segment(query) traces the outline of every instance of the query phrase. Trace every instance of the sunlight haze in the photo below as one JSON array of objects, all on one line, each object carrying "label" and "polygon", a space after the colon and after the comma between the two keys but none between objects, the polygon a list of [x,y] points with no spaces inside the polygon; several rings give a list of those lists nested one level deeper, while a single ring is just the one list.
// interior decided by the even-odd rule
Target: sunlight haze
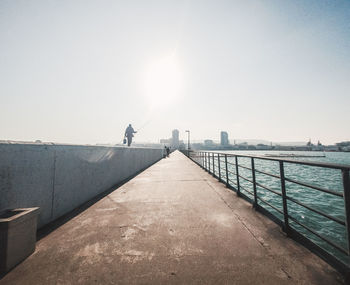
[{"label": "sunlight haze", "polygon": [[326,144],[349,140],[350,72],[350,1],[109,1],[0,1],[0,140],[13,140],[30,141],[37,140],[77,144],[120,143],[129,122],[138,131],[134,142],[157,142],[162,138],[169,138],[173,129],[180,130],[180,139],[186,139],[185,130],[190,130],[193,140],[219,139],[220,131],[227,131],[230,139],[258,139],[277,142],[318,140]]}]

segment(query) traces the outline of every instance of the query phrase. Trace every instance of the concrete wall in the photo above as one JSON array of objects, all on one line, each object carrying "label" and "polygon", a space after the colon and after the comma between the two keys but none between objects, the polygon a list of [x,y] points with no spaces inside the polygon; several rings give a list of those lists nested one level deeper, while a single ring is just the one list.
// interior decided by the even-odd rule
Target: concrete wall
[{"label": "concrete wall", "polygon": [[10,208],[25,207],[40,207],[39,222],[37,226],[41,227],[63,215],[99,194],[156,162],[163,157],[163,149],[109,147],[97,146],[26,144],[14,144],[0,143],[0,211]]}]

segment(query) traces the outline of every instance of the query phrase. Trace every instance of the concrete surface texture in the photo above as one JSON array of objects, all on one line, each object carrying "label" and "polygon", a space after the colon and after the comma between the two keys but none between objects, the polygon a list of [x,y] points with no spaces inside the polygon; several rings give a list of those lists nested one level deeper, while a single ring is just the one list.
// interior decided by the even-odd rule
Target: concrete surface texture
[{"label": "concrete surface texture", "polygon": [[163,149],[110,147],[96,146],[62,145],[28,144],[11,144],[1,143],[0,148],[0,211],[11,208],[40,207],[40,212],[38,224],[39,228],[65,214],[109,188],[149,166],[162,158]]},{"label": "concrete surface texture", "polygon": [[0,280],[0,285],[9,284],[328,284],[342,284],[342,277],[331,267],[312,253],[284,235],[278,226],[256,211],[245,201],[228,189],[182,154],[176,151],[171,156],[158,162],[39,241],[35,253]]},{"label": "concrete surface texture", "polygon": [[11,211],[0,212],[0,274],[7,272],[30,255],[35,251],[36,241],[37,226],[38,208],[21,208],[19,209],[15,209]]}]

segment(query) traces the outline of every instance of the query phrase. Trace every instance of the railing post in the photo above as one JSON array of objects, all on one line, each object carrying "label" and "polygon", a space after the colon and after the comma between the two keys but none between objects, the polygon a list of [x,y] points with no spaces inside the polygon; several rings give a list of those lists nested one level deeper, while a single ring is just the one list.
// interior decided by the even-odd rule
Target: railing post
[{"label": "railing post", "polygon": [[258,205],[257,194],[256,182],[255,169],[254,159],[252,156],[251,161],[252,175],[253,183],[254,199],[254,203],[253,207],[255,207],[255,209]]},{"label": "railing post", "polygon": [[235,163],[236,173],[237,189],[237,195],[241,194],[240,193],[240,189],[239,176],[238,163],[238,159],[236,155],[235,157]]},{"label": "railing post", "polygon": [[212,173],[214,177],[215,175],[215,163],[214,158],[215,160],[215,155],[216,154],[212,153],[212,163],[213,173]]},{"label": "railing post", "polygon": [[218,169],[219,177],[219,181],[221,181],[221,174],[220,159],[220,155],[218,152]]},{"label": "railing post", "polygon": [[208,169],[207,164],[207,155],[205,151],[204,154],[204,161],[205,167],[204,167],[207,172],[207,167]]},{"label": "railing post", "polygon": [[342,176],[344,195],[345,213],[346,219],[346,223],[347,237],[348,249],[348,253],[350,256],[350,187],[349,174],[349,170],[347,169],[343,169],[342,172]]},{"label": "railing post", "polygon": [[210,169],[211,171],[210,162],[210,154],[208,151],[208,170],[209,174],[211,172]]},{"label": "railing post", "polygon": [[280,169],[281,188],[282,192],[283,209],[284,217],[284,230],[287,234],[288,236],[289,232],[289,227],[288,214],[287,203],[286,192],[285,181],[284,170],[284,166],[283,161],[279,161]]},{"label": "railing post", "polygon": [[225,154],[225,163],[226,177],[226,187],[230,186],[229,185],[228,169],[227,158],[227,154]]}]

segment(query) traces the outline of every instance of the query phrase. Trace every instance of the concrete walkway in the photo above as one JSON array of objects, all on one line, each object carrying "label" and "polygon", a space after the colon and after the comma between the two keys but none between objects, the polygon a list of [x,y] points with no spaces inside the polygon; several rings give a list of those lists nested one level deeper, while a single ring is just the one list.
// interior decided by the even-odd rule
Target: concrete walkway
[{"label": "concrete walkway", "polygon": [[341,284],[342,277],[323,261],[290,239],[285,237],[277,225],[253,210],[251,206],[179,152],[174,152],[170,157],[157,163],[51,233],[38,242],[36,252],[4,277],[0,284],[196,284]]}]

